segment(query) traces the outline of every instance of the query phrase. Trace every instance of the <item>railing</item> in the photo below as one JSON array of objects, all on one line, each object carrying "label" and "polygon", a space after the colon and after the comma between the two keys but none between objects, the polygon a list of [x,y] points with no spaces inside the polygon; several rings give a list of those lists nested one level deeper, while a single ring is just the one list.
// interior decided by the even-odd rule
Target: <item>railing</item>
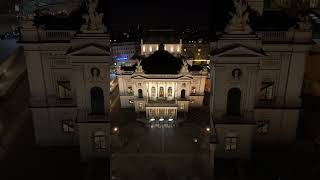
[{"label": "railing", "polygon": [[109,119],[108,114],[90,114],[88,110],[83,109],[79,109],[77,112],[77,122],[107,122]]},{"label": "railing", "polygon": [[64,41],[71,40],[75,33],[75,31],[70,31],[54,30],[48,30],[44,31],[41,31],[39,32],[40,36],[40,40],[45,41]]},{"label": "railing", "polygon": [[268,43],[268,42],[287,43],[291,42],[296,43],[304,43],[311,42],[312,40],[312,32],[310,31],[259,31],[261,32],[257,32],[258,37],[260,37],[262,41]]},{"label": "railing", "polygon": [[154,107],[159,106],[166,107],[168,106],[173,107],[177,106],[177,101],[175,100],[159,99],[155,100],[148,100],[146,106],[149,107]]}]

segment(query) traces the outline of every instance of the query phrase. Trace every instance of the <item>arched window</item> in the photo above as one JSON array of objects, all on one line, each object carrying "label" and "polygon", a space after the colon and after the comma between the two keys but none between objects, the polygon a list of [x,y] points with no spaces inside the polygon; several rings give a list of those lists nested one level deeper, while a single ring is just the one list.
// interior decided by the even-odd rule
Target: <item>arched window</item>
[{"label": "arched window", "polygon": [[157,88],[153,87],[151,89],[151,96],[154,97],[156,96],[156,89]]},{"label": "arched window", "polygon": [[168,90],[168,97],[171,97],[172,95],[172,87],[169,87]]},{"label": "arched window", "polygon": [[164,97],[164,88],[162,87],[160,87],[159,93],[159,97]]},{"label": "arched window", "polygon": [[99,87],[95,87],[91,88],[91,113],[94,114],[103,114],[105,113],[104,104],[104,99],[103,90]]},{"label": "arched window", "polygon": [[139,89],[138,92],[138,96],[139,98],[143,98],[143,93],[142,89]]},{"label": "arched window", "polygon": [[231,88],[228,93],[227,106],[227,115],[234,116],[239,116],[240,114],[240,107],[241,93],[240,89],[236,88]]},{"label": "arched window", "polygon": [[185,90],[183,88],[181,91],[181,98],[185,98]]}]

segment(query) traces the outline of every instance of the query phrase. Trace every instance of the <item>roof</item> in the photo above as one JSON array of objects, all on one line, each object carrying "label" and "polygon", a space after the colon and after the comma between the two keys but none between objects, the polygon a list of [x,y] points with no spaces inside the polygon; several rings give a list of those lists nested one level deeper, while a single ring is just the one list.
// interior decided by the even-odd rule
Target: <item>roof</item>
[{"label": "roof", "polygon": [[176,57],[171,54],[167,51],[163,50],[160,50],[153,53],[153,54],[142,60],[141,65],[143,66],[143,70],[144,70],[146,74],[178,74],[180,70],[183,63],[182,59]]}]

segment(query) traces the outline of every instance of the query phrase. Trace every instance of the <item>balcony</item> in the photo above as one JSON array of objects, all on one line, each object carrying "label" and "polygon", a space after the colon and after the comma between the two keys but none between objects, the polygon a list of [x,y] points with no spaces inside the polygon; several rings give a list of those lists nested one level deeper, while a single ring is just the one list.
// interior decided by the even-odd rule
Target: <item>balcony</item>
[{"label": "balcony", "polygon": [[109,122],[109,118],[108,114],[90,114],[90,112],[88,110],[84,109],[79,109],[77,112],[77,122],[80,123],[99,122],[97,123],[102,122]]},{"label": "balcony", "polygon": [[149,99],[146,104],[146,107],[176,107],[177,105],[177,101],[175,100],[169,100],[166,98],[159,98],[156,100],[151,100]]},{"label": "balcony", "polygon": [[75,33],[75,31],[70,31],[54,30],[47,30],[43,31],[39,31],[40,39],[42,41],[67,41],[71,40]]},{"label": "balcony", "polygon": [[263,42],[266,43],[310,43],[312,40],[312,32],[306,31],[259,31],[261,32],[257,32],[258,37],[260,37]]}]

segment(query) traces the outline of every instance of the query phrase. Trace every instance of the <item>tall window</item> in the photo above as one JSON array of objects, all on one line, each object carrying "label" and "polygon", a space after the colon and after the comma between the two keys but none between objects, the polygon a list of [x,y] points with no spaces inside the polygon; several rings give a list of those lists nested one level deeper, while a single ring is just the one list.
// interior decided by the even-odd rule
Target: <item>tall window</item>
[{"label": "tall window", "polygon": [[157,88],[153,87],[151,89],[151,96],[154,97],[156,96],[156,89]]},{"label": "tall window", "polygon": [[71,86],[70,81],[57,81],[58,87],[58,93],[59,99],[70,99],[72,98],[71,91]]},{"label": "tall window", "polygon": [[74,128],[73,121],[72,119],[64,119],[66,120],[62,120],[62,126],[63,132],[68,133],[72,133],[74,132]]},{"label": "tall window", "polygon": [[175,109],[168,109],[168,116],[172,118],[175,116]]},{"label": "tall window", "polygon": [[94,133],[94,147],[96,151],[105,151],[107,147],[106,142],[106,136],[104,132],[102,131],[98,131]]},{"label": "tall window", "polygon": [[272,81],[263,81],[261,84],[260,92],[259,97],[260,100],[265,101],[271,101],[273,96],[273,94],[274,82]]},{"label": "tall window", "polygon": [[183,90],[185,89],[181,90],[181,98],[185,98],[185,90]]},{"label": "tall window", "polygon": [[165,109],[159,109],[159,116],[162,117],[165,115]]},{"label": "tall window", "polygon": [[228,151],[236,151],[237,149],[237,137],[233,136],[227,136],[225,139],[225,150]]},{"label": "tall window", "polygon": [[261,120],[257,122],[257,132],[260,134],[267,134],[269,131],[269,123],[271,123],[267,120]]},{"label": "tall window", "polygon": [[138,92],[138,96],[139,98],[143,98],[143,94],[142,89],[139,89]]},{"label": "tall window", "polygon": [[105,114],[104,103],[104,97],[103,90],[99,87],[94,87],[92,88],[91,89],[91,108],[92,114]]},{"label": "tall window", "polygon": [[140,102],[139,105],[139,109],[142,110],[143,108],[143,103]]},{"label": "tall window", "polygon": [[172,87],[169,87],[168,90],[168,97],[172,97]]},{"label": "tall window", "polygon": [[155,114],[155,109],[150,109],[149,112],[149,116],[151,117],[155,117],[156,113]]},{"label": "tall window", "polygon": [[227,106],[227,115],[234,116],[239,116],[240,114],[240,107],[241,93],[240,89],[237,88],[233,88],[228,91]]},{"label": "tall window", "polygon": [[162,87],[160,87],[159,92],[159,97],[164,97],[164,88]]}]

